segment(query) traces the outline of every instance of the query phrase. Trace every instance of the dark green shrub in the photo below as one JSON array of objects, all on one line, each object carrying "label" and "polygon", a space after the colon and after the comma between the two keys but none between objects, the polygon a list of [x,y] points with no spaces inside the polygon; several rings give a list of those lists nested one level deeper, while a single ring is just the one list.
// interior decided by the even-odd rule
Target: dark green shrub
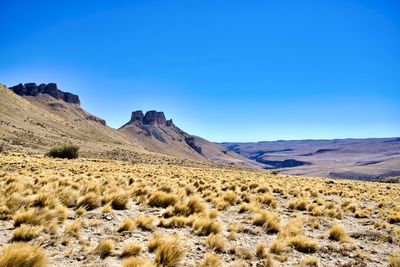
[{"label": "dark green shrub", "polygon": [[79,154],[78,155],[79,148],[78,146],[70,144],[66,144],[68,145],[63,145],[51,148],[49,152],[46,155],[46,156],[56,158],[60,158],[73,159],[78,158]]}]

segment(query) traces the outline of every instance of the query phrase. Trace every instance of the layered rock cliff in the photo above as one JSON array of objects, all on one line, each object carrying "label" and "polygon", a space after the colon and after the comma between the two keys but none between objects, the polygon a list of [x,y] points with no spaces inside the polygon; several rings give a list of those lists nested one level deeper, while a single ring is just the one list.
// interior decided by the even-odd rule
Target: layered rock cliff
[{"label": "layered rock cliff", "polygon": [[158,112],[154,110],[149,111],[145,113],[145,115],[144,116],[143,111],[139,110],[137,111],[132,112],[131,119],[128,123],[140,122],[144,125],[168,126],[174,126],[172,119],[168,120],[166,120],[164,112]]},{"label": "layered rock cliff", "polygon": [[46,84],[42,84],[38,85],[34,83],[27,83],[23,84],[21,83],[13,87],[9,87],[12,91],[18,95],[23,96],[36,96],[39,94],[46,94],[52,96],[53,98],[62,100],[68,103],[76,104],[80,105],[79,96],[71,93],[62,91],[58,89],[57,84],[53,83]]}]

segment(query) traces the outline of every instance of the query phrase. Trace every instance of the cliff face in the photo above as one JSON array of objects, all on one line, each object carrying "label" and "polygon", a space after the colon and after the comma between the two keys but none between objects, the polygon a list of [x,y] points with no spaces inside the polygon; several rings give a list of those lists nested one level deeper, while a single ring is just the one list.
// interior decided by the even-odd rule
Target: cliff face
[{"label": "cliff face", "polygon": [[67,103],[77,104],[80,105],[80,103],[79,96],[71,93],[62,91],[58,89],[57,84],[53,83],[46,84],[42,84],[38,85],[34,83],[27,83],[23,84],[21,83],[17,85],[12,87],[9,87],[12,91],[18,95],[23,96],[36,96],[40,93],[49,95],[56,99],[59,99],[64,101]]},{"label": "cliff face", "polygon": [[166,120],[164,112],[158,112],[154,110],[148,111],[144,116],[143,111],[140,110],[132,112],[131,119],[129,123],[139,122],[145,125],[167,126],[169,127],[174,126],[172,119],[168,120]]}]

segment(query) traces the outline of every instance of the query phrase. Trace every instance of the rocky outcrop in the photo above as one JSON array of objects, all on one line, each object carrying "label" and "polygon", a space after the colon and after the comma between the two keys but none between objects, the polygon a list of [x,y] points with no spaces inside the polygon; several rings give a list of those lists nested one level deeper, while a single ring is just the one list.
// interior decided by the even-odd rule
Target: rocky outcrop
[{"label": "rocky outcrop", "polygon": [[94,121],[103,125],[106,126],[106,121],[103,119],[97,117],[93,115],[90,115],[85,118],[88,120]]},{"label": "rocky outcrop", "polygon": [[193,149],[200,154],[202,154],[202,148],[199,146],[195,144],[195,138],[193,136],[189,136],[185,138],[185,142]]},{"label": "rocky outcrop", "polygon": [[143,124],[153,125],[157,125],[166,126],[166,120],[165,116],[163,112],[158,112],[154,110],[153,110],[146,112],[146,113],[143,119]]},{"label": "rocky outcrop", "polygon": [[132,112],[131,118],[130,122],[132,123],[133,122],[138,121],[142,123],[143,123],[144,114],[143,113],[140,109],[139,111],[136,111]]},{"label": "rocky outcrop", "polygon": [[39,94],[46,94],[52,96],[53,98],[62,100],[68,103],[76,104],[80,104],[79,96],[68,92],[64,92],[58,89],[57,84],[53,83],[46,84],[42,84],[38,85],[34,83],[27,83],[23,84],[21,83],[17,85],[12,87],[9,87],[12,91],[18,95],[23,96],[36,96]]},{"label": "rocky outcrop", "polygon": [[153,110],[146,112],[144,116],[143,111],[139,110],[137,111],[132,112],[131,119],[129,123],[139,122],[144,125],[166,126],[170,127],[174,126],[172,119],[168,120],[166,120],[164,112],[160,112]]}]

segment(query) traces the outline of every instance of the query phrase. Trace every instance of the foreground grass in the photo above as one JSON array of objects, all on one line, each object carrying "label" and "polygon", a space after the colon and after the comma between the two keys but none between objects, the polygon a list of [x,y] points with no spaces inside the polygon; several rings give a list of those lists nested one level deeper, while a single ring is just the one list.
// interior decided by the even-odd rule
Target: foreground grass
[{"label": "foreground grass", "polygon": [[21,154],[7,154],[0,157],[0,266],[64,266],[68,265],[135,266],[224,266],[254,264],[261,266],[348,266],[361,263],[368,265],[398,266],[400,239],[400,185],[278,175],[252,171],[211,168],[200,168],[165,165],[133,164],[120,161],[83,159],[67,160],[28,156]]}]

